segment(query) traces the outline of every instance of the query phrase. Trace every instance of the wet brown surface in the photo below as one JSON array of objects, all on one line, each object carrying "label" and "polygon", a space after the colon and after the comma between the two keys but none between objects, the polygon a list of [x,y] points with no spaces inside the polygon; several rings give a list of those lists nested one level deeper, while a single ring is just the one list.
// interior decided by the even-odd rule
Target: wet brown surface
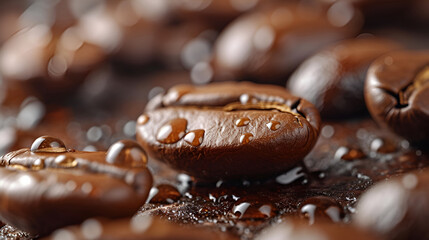
[{"label": "wet brown surface", "polygon": [[[307,224],[314,222],[314,229],[327,232],[335,232],[342,227],[341,233],[350,235],[356,232],[354,221],[357,202],[365,191],[376,183],[391,177],[424,168],[429,165],[429,154],[427,149],[415,148],[407,141],[394,135],[368,118],[344,120],[340,122],[323,122],[317,145],[301,164],[280,175],[258,181],[212,182],[197,182],[190,176],[179,173],[152,159],[148,163],[155,177],[155,181],[148,202],[141,207],[137,216],[153,215],[167,221],[166,228],[171,229],[170,236],[183,229],[198,227],[197,238],[209,231],[215,236],[225,236],[234,238],[253,239],[262,231],[268,230],[279,221],[288,222],[291,217],[303,221],[298,227],[307,231]],[[203,10],[196,8],[194,12],[172,8],[161,4],[153,16],[160,16],[158,20],[143,19],[135,22],[139,9],[131,14],[130,4],[118,4],[118,9],[107,9],[106,14],[114,14],[124,37],[121,50],[116,52],[106,51],[106,62],[94,65],[90,74],[71,91],[65,89],[60,101],[43,102],[43,98],[37,99],[28,95],[27,91],[16,85],[6,85],[4,77],[0,78],[0,155],[18,149],[30,147],[32,142],[40,136],[49,135],[59,138],[70,148],[88,151],[106,151],[112,143],[122,139],[135,139],[135,129],[137,122],[146,120],[138,118],[143,112],[149,99],[175,85],[181,83],[205,84],[220,73],[215,68],[211,68],[212,52],[224,25],[232,19],[259,7],[261,1],[255,1],[239,12],[235,10],[225,15],[220,24],[213,23],[213,17],[218,18],[223,14],[220,7],[225,1],[221,0],[219,5],[214,4]],[[397,12],[366,12],[365,6],[358,7],[364,12],[366,22],[359,34],[372,34],[394,40],[411,49],[428,48],[427,13],[426,0],[415,0],[421,4],[412,6],[415,12],[407,12],[401,8],[405,16],[383,17]],[[0,44],[4,44],[8,37],[19,30],[18,18],[27,6],[2,2],[0,12]],[[31,239],[36,237],[5,224],[0,219],[0,239]],[[121,234],[128,235],[128,220],[101,222],[103,226],[123,226]],[[31,95],[58,94],[57,89],[38,86]],[[386,9],[384,2],[410,3],[404,0],[377,1],[377,8],[367,7],[373,9]],[[104,35],[100,31],[101,40],[111,40],[113,45],[118,43],[115,35]],[[198,147],[197,137],[183,138],[189,144]],[[300,43],[289,46],[300,55]],[[33,20],[29,15],[21,19],[28,24]],[[282,88],[287,80],[286,74],[281,76]],[[114,19],[98,12],[100,19]],[[276,129],[279,123],[274,121],[268,128]],[[237,124],[246,126],[247,119],[241,119]],[[272,62],[264,57],[254,61]],[[249,80],[265,75],[254,76],[249,72]],[[276,82],[280,79],[264,79],[259,80]],[[268,63],[266,73],[273,74],[270,67]],[[164,229],[161,223],[156,229]],[[76,19],[63,24],[72,24]],[[112,26],[113,33],[118,28]],[[144,40],[148,44],[138,44]]]},{"label": "wet brown surface", "polygon": [[[305,159],[307,170],[299,166],[276,178],[258,182],[236,182],[196,183],[186,175],[179,175],[175,172],[164,167],[155,171],[155,182],[169,183],[182,190],[182,197],[170,204],[160,202],[160,196],[143,207],[139,214],[151,214],[177,223],[202,225],[222,231],[229,231],[246,239],[251,239],[262,229],[284,217],[301,215],[302,207],[314,198],[327,197],[332,202],[332,206],[338,206],[338,221],[348,223],[355,211],[355,204],[360,195],[369,187],[375,183],[393,176],[414,170],[423,168],[429,165],[429,156],[420,149],[410,147],[408,142],[397,137],[380,128],[371,119],[364,119],[345,122],[331,122],[324,125],[321,136],[315,148]],[[353,159],[342,159],[349,149],[360,148],[366,156]],[[327,216],[326,211],[315,211],[313,216],[315,220],[321,219],[325,220]],[[326,201],[317,202],[313,203],[319,208],[326,208]],[[172,198],[166,193],[165,199]]]}]

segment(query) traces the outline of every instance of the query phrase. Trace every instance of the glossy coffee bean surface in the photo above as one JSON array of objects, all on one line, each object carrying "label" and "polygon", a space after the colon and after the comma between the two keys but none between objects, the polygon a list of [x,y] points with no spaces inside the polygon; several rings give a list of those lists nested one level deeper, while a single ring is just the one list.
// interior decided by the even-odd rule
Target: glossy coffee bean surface
[{"label": "glossy coffee bean surface", "polygon": [[376,60],[369,69],[365,85],[365,98],[366,104],[373,118],[381,125],[387,126],[397,134],[415,143],[423,143],[429,139],[429,104],[429,51],[401,51],[384,55]]},{"label": "glossy coffee bean surface", "polygon": [[181,85],[171,88],[167,93],[159,95],[149,102],[147,110],[137,121],[137,138],[142,145],[152,156],[165,162],[177,169],[184,171],[195,177],[207,179],[240,178],[254,178],[266,176],[282,172],[302,160],[305,155],[311,150],[317,139],[319,131],[320,121],[319,113],[312,104],[303,99],[293,96],[282,87],[267,85],[260,85],[246,82],[240,83],[227,82],[197,87],[190,85]]},{"label": "glossy coffee bean surface", "polygon": [[6,83],[16,85],[20,88],[26,90],[30,93],[50,100],[64,98],[66,93],[72,92],[83,82],[90,72],[102,64],[106,58],[106,54],[102,48],[90,41],[82,34],[83,30],[83,26],[76,26],[63,31],[59,31],[46,25],[42,24],[25,28],[17,32],[7,41],[3,45],[0,54],[0,72]]},{"label": "glossy coffee bean surface", "polygon": [[357,206],[357,210],[353,220],[356,225],[373,231],[381,235],[386,239],[428,239],[429,233],[426,222],[429,215],[429,191],[427,187],[429,183],[429,173],[426,169],[422,171],[409,173],[377,184],[367,191],[360,199]]},{"label": "glossy coffee bean surface", "polygon": [[121,141],[112,145],[108,152],[84,152],[67,149],[61,140],[48,136],[44,136],[35,140],[30,149],[23,149],[8,153],[0,159],[0,216],[3,221],[10,225],[35,235],[43,235],[63,226],[79,223],[87,218],[97,216],[111,218],[117,218],[131,216],[144,204],[152,184],[152,176],[146,165],[147,158],[145,153],[137,143],[129,141]]},{"label": "glossy coffee bean surface", "polygon": [[[231,23],[220,35],[215,44],[213,61],[216,80],[252,78],[261,82],[285,82],[288,76],[304,59],[325,46],[342,39],[354,36],[361,27],[361,15],[351,6],[342,4],[342,8],[331,7],[330,9],[309,7],[305,4],[291,3],[279,3],[241,16]],[[344,18],[335,18],[339,14]]]},{"label": "glossy coffee bean surface", "polygon": [[384,53],[400,48],[399,44],[389,40],[372,37],[367,38],[360,38],[343,41],[316,54],[307,60],[297,69],[289,80],[287,85],[289,90],[294,94],[302,97],[313,103],[318,109],[323,118],[343,118],[363,114],[366,110],[363,91],[367,70],[372,61]]}]

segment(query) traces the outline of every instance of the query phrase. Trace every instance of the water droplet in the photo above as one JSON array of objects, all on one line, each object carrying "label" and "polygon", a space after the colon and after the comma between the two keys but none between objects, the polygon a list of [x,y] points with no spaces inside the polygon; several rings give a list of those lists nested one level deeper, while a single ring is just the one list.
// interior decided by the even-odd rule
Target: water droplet
[{"label": "water droplet", "polygon": [[233,214],[241,219],[261,219],[273,217],[277,214],[275,214],[276,209],[273,205],[269,203],[265,203],[257,201],[241,201],[241,202],[234,205],[232,209]]},{"label": "water droplet", "polygon": [[178,184],[177,186],[178,190],[182,193],[186,191],[190,188],[192,181],[192,177],[186,174],[182,173],[181,173],[177,175],[177,180]]},{"label": "water droplet", "polygon": [[31,146],[31,152],[50,153],[60,153],[65,152],[67,151],[64,143],[59,139],[52,137],[47,136],[43,136],[36,139]]},{"label": "water droplet", "polygon": [[194,84],[200,85],[209,83],[210,81],[213,77],[213,70],[209,63],[203,61],[196,64],[196,65],[192,67],[191,72],[191,79]]},{"label": "water droplet", "polygon": [[42,103],[37,99],[33,97],[29,97],[23,101],[21,109],[19,113],[18,114],[16,121],[17,126],[19,129],[28,130],[33,128],[36,127],[45,115],[46,111],[46,108],[43,103]]},{"label": "water droplet", "polygon": [[250,119],[246,117],[242,117],[242,118],[236,120],[235,123],[236,126],[240,127],[248,125],[250,123]]},{"label": "water droplet", "polygon": [[55,240],[75,240],[76,238],[74,234],[74,233],[69,230],[63,229],[59,229],[52,233],[52,239]]},{"label": "water droplet", "polygon": [[236,215],[240,217],[242,217],[247,210],[250,206],[250,203],[246,202],[241,202],[243,203],[239,203],[239,204],[234,206],[232,211],[234,215]]},{"label": "water droplet", "polygon": [[203,142],[205,131],[201,129],[197,130],[193,130],[187,133],[184,138],[185,142],[186,142],[191,145],[196,147],[200,145],[201,145],[202,141]]},{"label": "water droplet", "polygon": [[356,137],[362,140],[365,140],[368,136],[369,134],[367,130],[362,128],[361,128],[357,130],[356,133]]},{"label": "water droplet", "polygon": [[307,175],[303,172],[303,168],[300,166],[292,169],[287,172],[276,177],[276,182],[283,185],[289,184],[301,178],[303,178]]},{"label": "water droplet", "polygon": [[330,138],[335,134],[335,130],[333,126],[327,125],[323,126],[323,127],[321,131],[321,135],[325,138]]},{"label": "water droplet", "polygon": [[259,210],[258,208],[259,212],[268,217],[271,217],[273,212],[272,210],[273,210],[272,206],[268,204],[264,204],[266,205],[261,205],[263,206],[259,207]]},{"label": "water droplet", "polygon": [[148,215],[139,215],[133,217],[130,222],[130,227],[132,232],[137,234],[141,234],[143,233],[151,226],[152,222],[152,217]]},{"label": "water droplet", "polygon": [[84,182],[86,183],[82,184],[81,189],[83,193],[87,194],[91,193],[91,192],[93,189],[93,187],[91,183],[88,182]]},{"label": "water droplet", "polygon": [[405,140],[402,140],[400,144],[402,148],[407,149],[411,146],[410,145],[409,141]]},{"label": "water droplet", "polygon": [[415,174],[411,173],[410,173],[403,176],[402,181],[403,186],[407,189],[413,190],[418,184],[418,178]]},{"label": "water droplet", "polygon": [[270,130],[275,131],[279,129],[281,125],[280,122],[272,120],[273,121],[271,121],[265,125],[270,129]]},{"label": "water droplet", "polygon": [[103,136],[103,132],[101,128],[97,126],[93,126],[88,130],[86,134],[87,138],[90,142],[96,142],[100,140]]},{"label": "water droplet", "polygon": [[33,163],[31,167],[34,170],[40,170],[44,168],[45,167],[44,160],[40,159],[36,159]]},{"label": "water droplet", "polygon": [[168,122],[168,123],[162,126],[158,131],[157,136],[157,140],[162,143],[166,144],[170,144],[178,142],[185,134],[185,133],[187,126],[187,120],[182,118],[178,118]]},{"label": "water droplet", "polygon": [[130,137],[134,137],[136,134],[136,122],[134,121],[128,121],[123,127],[123,132],[126,136]]},{"label": "water droplet", "polygon": [[244,105],[246,104],[253,103],[251,104],[257,103],[257,99],[252,96],[248,94],[242,94],[240,97],[240,103]]},{"label": "water droplet", "polygon": [[106,157],[106,162],[113,164],[125,166],[130,167],[144,167],[147,163],[147,156],[145,152],[139,144],[133,141],[129,140],[122,140],[115,143],[108,149]]},{"label": "water droplet", "polygon": [[149,203],[153,197],[157,194],[159,190],[155,187],[151,187],[150,192],[149,190],[149,194],[146,200],[146,203]]},{"label": "water droplet", "polygon": [[149,120],[149,116],[148,116],[144,114],[140,116],[139,116],[137,120],[138,125],[142,125],[146,124]]},{"label": "water droplet", "polygon": [[193,197],[193,195],[191,193],[187,192],[184,194],[187,198],[192,199]]},{"label": "water droplet", "polygon": [[314,224],[317,219],[329,220],[333,222],[340,222],[345,214],[343,209],[339,203],[333,199],[328,197],[322,196],[318,196],[309,198],[303,202],[300,209],[300,213],[301,217],[309,220],[310,225]]},{"label": "water droplet", "polygon": [[249,143],[253,138],[254,137],[253,134],[249,133],[246,133],[240,136],[240,143],[245,144]]},{"label": "water droplet", "polygon": [[87,145],[89,146],[85,146],[83,149],[83,151],[90,152],[96,152],[97,150],[97,148],[96,147],[92,145]]},{"label": "water droplet", "polygon": [[209,195],[209,199],[214,202],[218,201],[217,200],[215,196],[214,196],[210,193]]},{"label": "water droplet", "polygon": [[177,201],[181,198],[181,194],[176,187],[173,186],[168,184],[162,184],[158,186],[157,187],[158,191],[150,201],[150,203],[157,203],[170,204]]},{"label": "water droplet", "polygon": [[75,158],[70,156],[64,155],[59,155],[61,156],[57,156],[54,161],[57,166],[65,168],[71,168],[76,167],[78,162],[77,162]]},{"label": "water droplet", "polygon": [[392,142],[386,139],[383,139],[377,138],[372,141],[370,146],[372,151],[385,154],[392,153],[397,151],[397,146]]},{"label": "water droplet", "polygon": [[77,185],[74,181],[70,180],[67,182],[66,181],[65,188],[69,191],[74,191],[76,189]]},{"label": "water droplet", "polygon": [[103,228],[101,224],[98,220],[92,219],[86,219],[81,225],[81,232],[85,239],[96,239],[101,237],[103,230]]}]

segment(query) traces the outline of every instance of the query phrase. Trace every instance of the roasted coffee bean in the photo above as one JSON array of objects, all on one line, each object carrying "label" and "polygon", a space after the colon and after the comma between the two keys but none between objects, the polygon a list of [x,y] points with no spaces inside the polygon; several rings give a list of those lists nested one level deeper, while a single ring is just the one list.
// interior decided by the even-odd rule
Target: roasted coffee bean
[{"label": "roasted coffee bean", "polygon": [[131,240],[136,239],[165,240],[169,240],[173,239],[178,240],[198,240],[202,239],[215,240],[226,240],[239,239],[238,237],[234,237],[226,233],[218,232],[200,227],[194,226],[185,226],[174,224],[158,218],[145,215],[138,215],[131,218],[112,221],[108,221],[105,219],[88,219],[78,226],[73,226],[57,230],[45,239],[57,240],[68,239],[127,239]]},{"label": "roasted coffee bean", "polygon": [[79,223],[87,218],[97,216],[111,218],[117,218],[131,216],[144,204],[152,184],[152,177],[146,165],[146,155],[142,148],[136,143],[131,141],[120,141],[112,145],[107,152],[84,152],[67,149],[62,141],[52,137],[45,136],[36,139],[30,149],[23,149],[8,153],[0,159],[0,212],[0,216],[3,222],[35,235],[43,235],[63,226]]},{"label": "roasted coffee bean", "polygon": [[290,239],[327,239],[334,240],[351,239],[355,240],[366,239],[378,239],[375,235],[359,228],[353,226],[336,224],[325,222],[318,223],[310,226],[306,223],[302,221],[295,219],[285,219],[283,223],[277,224],[262,231],[263,232],[256,237],[257,240],[267,240]]},{"label": "roasted coffee bean", "polygon": [[365,79],[368,67],[376,58],[385,53],[399,48],[399,45],[389,40],[377,38],[359,38],[341,42],[318,53],[307,60],[296,70],[289,80],[287,86],[293,94],[305,98],[314,104],[320,112],[322,118],[341,118],[363,114],[366,110],[363,91]]},{"label": "roasted coffee bean", "polygon": [[334,5],[329,9],[308,7],[304,4],[292,3],[279,3],[269,7],[246,14],[233,21],[221,34],[215,44],[213,61],[216,80],[235,79],[254,79],[263,82],[280,82],[285,83],[287,74],[291,73],[304,59],[323,47],[334,42],[354,35],[359,31],[361,24],[361,15],[346,3],[341,3],[341,8]]},{"label": "roasted coffee bean", "polygon": [[428,106],[429,96],[429,51],[402,51],[388,54],[379,58],[373,63],[368,71],[365,87],[365,98],[366,104],[373,118],[381,125],[386,125],[397,134],[413,142],[419,143],[429,140],[429,110]]},{"label": "roasted coffee bean", "polygon": [[175,168],[198,178],[210,179],[237,178],[256,178],[281,173],[290,168],[301,160],[313,147],[318,137],[320,122],[319,114],[313,105],[307,101],[294,96],[281,87],[268,85],[259,85],[247,82],[239,83],[228,82],[197,87],[190,85],[179,85],[170,89],[167,93],[158,95],[148,104],[146,113],[138,119],[137,138],[144,148],[154,157],[167,163]]},{"label": "roasted coffee bean", "polygon": [[23,89],[29,90],[30,93],[51,100],[65,97],[82,83],[87,75],[95,68],[101,64],[105,58],[105,51],[97,45],[87,40],[80,33],[83,29],[74,28],[70,28],[63,32],[57,32],[46,25],[41,24],[23,29],[15,34],[4,44],[0,53],[0,71],[5,81],[9,84],[17,84]]},{"label": "roasted coffee bean", "polygon": [[384,182],[379,183],[366,192],[359,200],[356,213],[354,217],[354,223],[382,235],[386,239],[429,239],[429,230],[427,227],[427,220],[429,216],[429,192],[428,188],[429,180],[429,171],[425,170],[423,172],[415,173],[409,173]]}]

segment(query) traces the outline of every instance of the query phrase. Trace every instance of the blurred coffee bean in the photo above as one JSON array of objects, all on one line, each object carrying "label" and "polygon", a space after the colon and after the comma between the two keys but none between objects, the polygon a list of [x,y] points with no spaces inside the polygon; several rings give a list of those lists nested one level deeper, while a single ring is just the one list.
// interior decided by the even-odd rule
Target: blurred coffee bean
[{"label": "blurred coffee bean", "polygon": [[97,216],[111,218],[118,218],[132,216],[147,199],[152,183],[152,177],[146,165],[147,159],[145,152],[137,143],[130,141],[120,141],[112,145],[107,152],[84,152],[67,149],[63,142],[59,139],[47,136],[36,138],[30,149],[26,148],[11,152],[0,158],[0,215],[3,222],[35,235],[44,235],[60,227],[81,222],[89,217]]},{"label": "blurred coffee bean", "polygon": [[61,98],[65,98],[79,86],[85,79],[89,72],[101,64],[105,58],[105,52],[98,46],[85,40],[78,28],[70,28],[63,32],[55,32],[46,25],[38,25],[26,28],[18,32],[9,39],[3,46],[0,53],[0,72],[3,76],[4,81],[8,84],[15,84],[31,93],[49,100]]},{"label": "blurred coffee bean", "polygon": [[385,239],[429,239],[429,230],[426,222],[429,216],[429,191],[427,187],[429,183],[429,171],[425,171],[406,174],[384,182],[378,183],[365,193],[358,202],[356,214],[353,220],[356,225],[371,230],[380,235]]},{"label": "blurred coffee bean", "polygon": [[215,80],[248,79],[255,79],[262,82],[276,82],[285,83],[289,74],[307,57],[323,47],[334,42],[357,34],[362,24],[361,14],[349,4],[341,2],[327,9],[323,8],[294,3],[279,3],[266,8],[245,14],[234,21],[221,33],[215,45],[213,61]]},{"label": "blurred coffee bean", "polygon": [[378,58],[369,68],[365,86],[365,96],[366,104],[372,116],[379,124],[387,126],[397,134],[415,143],[426,142],[429,138],[429,111],[428,107],[429,95],[429,51],[401,51],[390,53]]},{"label": "blurred coffee bean", "polygon": [[378,239],[377,236],[368,232],[353,226],[347,225],[343,225],[326,222],[321,222],[310,226],[305,222],[290,218],[291,219],[285,219],[282,223],[274,225],[263,230],[256,238],[258,240],[268,240],[291,239],[327,239],[331,240],[354,239],[358,240],[363,239],[367,239],[369,240],[374,239]]},{"label": "blurred coffee bean", "polygon": [[360,38],[343,41],[316,54],[304,62],[294,73],[289,80],[287,85],[291,92],[312,102],[319,110],[323,118],[343,118],[363,114],[366,110],[363,91],[367,70],[372,61],[384,53],[400,48],[398,44],[392,41],[386,39],[372,38]]}]

